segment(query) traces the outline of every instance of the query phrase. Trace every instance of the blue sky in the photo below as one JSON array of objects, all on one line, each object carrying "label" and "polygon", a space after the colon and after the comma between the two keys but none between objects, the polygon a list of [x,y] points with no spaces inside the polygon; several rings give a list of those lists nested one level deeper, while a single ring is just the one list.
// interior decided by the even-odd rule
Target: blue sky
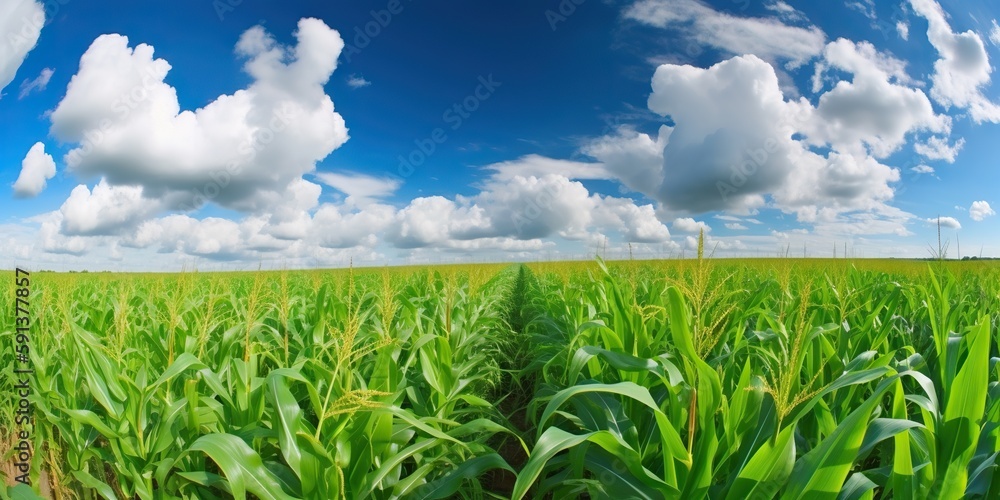
[{"label": "blue sky", "polygon": [[1000,255],[996,194],[1000,179],[992,151],[1000,120],[1000,94],[990,78],[1000,45],[999,9],[982,2],[918,0],[841,2],[652,0],[628,1],[576,0],[461,4],[404,0],[339,3],[238,1],[84,3],[74,0],[10,0],[0,6],[0,75],[3,139],[0,167],[8,191],[0,196],[0,259],[6,267],[131,270],[342,266],[349,262],[373,264],[586,258],[599,248],[611,258],[690,256],[701,227],[718,256],[790,255],[831,256],[834,248],[864,257],[927,257],[939,215],[954,257],[960,237],[962,255]]}]

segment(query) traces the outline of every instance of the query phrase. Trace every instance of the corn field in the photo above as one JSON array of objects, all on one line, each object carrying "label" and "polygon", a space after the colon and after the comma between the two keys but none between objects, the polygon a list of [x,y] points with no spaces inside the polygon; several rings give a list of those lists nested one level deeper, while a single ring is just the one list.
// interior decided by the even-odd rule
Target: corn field
[{"label": "corn field", "polygon": [[[960,263],[783,259],[719,260],[702,259],[661,262],[580,263],[244,273],[122,274],[32,273],[32,486],[6,487],[4,498],[159,499],[510,498],[723,499],[1000,498],[1000,370],[996,338],[1000,316],[1000,269],[985,262]],[[0,432],[7,485],[15,484],[10,466],[18,427],[14,413],[14,305],[9,298],[0,324],[5,369]],[[5,273],[6,297],[14,297],[14,273]]]}]

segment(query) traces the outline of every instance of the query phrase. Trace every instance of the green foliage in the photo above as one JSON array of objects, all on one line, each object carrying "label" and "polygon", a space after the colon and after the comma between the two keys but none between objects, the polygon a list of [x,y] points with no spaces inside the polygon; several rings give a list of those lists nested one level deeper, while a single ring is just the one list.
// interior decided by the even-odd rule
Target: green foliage
[{"label": "green foliage", "polygon": [[[39,478],[62,498],[574,498],[587,493],[591,498],[994,498],[1000,495],[1000,366],[996,341],[1000,317],[1000,271],[986,262],[924,264],[862,261],[713,261],[700,248],[698,260],[669,262],[571,263],[524,266],[226,274],[139,275],[49,274],[33,282],[32,381],[35,428],[34,493],[21,486],[1,493],[3,497],[30,498],[41,492]],[[0,436],[8,448],[14,441],[13,368],[5,368]],[[0,320],[4,367],[13,367],[13,304]]]}]

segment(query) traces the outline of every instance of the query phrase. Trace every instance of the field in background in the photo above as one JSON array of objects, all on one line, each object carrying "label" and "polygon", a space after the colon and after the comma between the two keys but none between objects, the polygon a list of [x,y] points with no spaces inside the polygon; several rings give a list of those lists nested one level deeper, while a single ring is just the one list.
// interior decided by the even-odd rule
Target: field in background
[{"label": "field in background", "polygon": [[[585,494],[592,498],[927,498],[1000,498],[997,457],[1000,452],[1000,370],[996,337],[1000,320],[1000,263],[822,259],[700,259],[675,261],[554,263],[246,273],[82,274],[32,273],[34,452],[32,477],[56,498],[265,498],[574,498]],[[7,298],[1,323],[4,374],[0,409],[0,453],[14,444],[14,301]],[[3,273],[5,297],[14,297],[14,273]],[[9,451],[1,469],[12,484]]]}]

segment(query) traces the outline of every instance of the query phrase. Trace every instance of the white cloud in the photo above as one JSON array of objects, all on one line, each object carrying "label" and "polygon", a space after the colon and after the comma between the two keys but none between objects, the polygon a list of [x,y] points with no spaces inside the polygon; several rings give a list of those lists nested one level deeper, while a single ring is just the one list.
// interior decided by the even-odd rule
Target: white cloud
[{"label": "white cloud", "polygon": [[40,73],[34,80],[24,80],[20,86],[19,100],[28,96],[32,92],[45,90],[55,70],[48,68],[43,68]]},{"label": "white cloud", "polygon": [[370,86],[371,82],[367,80],[363,77],[360,77],[355,75],[351,75],[347,80],[348,87],[356,88],[360,88]]},{"label": "white cloud", "polygon": [[866,235],[889,235],[901,237],[912,236],[912,232],[908,230],[907,226],[915,217],[914,215],[891,206],[882,205],[869,210],[844,213],[820,213],[817,221],[812,228],[814,234],[832,236],[838,239],[849,238]]},{"label": "white cloud", "polygon": [[963,33],[953,33],[941,6],[934,0],[909,0],[917,14],[928,20],[928,39],[940,56],[934,65],[935,71],[931,78],[932,82],[931,96],[943,106],[967,109],[975,122],[1000,122],[1000,108],[983,94],[983,88],[990,84],[992,68],[983,42],[979,35],[970,30]]},{"label": "white cloud", "polygon": [[447,241],[463,241],[493,238],[512,238],[518,240],[553,238],[582,241],[601,231],[615,231],[624,242],[658,243],[670,238],[669,230],[657,219],[653,205],[638,205],[628,198],[617,198],[590,193],[581,183],[556,174],[507,177],[511,173],[500,168],[495,176],[484,183],[480,192],[472,197],[459,196],[453,201],[441,197],[417,198],[398,212],[393,223],[386,231],[386,238],[396,246],[403,248],[446,245]]},{"label": "white cloud", "polygon": [[964,137],[959,139],[953,144],[949,144],[946,137],[932,136],[926,142],[914,144],[914,149],[916,153],[930,160],[943,160],[949,163],[954,163],[955,159],[965,143]]},{"label": "white cloud", "polygon": [[703,230],[708,234],[712,228],[702,221],[697,221],[692,218],[678,218],[673,221],[672,226],[677,231],[691,233],[697,233]]},{"label": "white cloud", "polygon": [[[832,218],[839,212],[880,209],[894,194],[891,184],[899,180],[899,171],[879,162],[876,156],[885,156],[899,149],[916,129],[946,132],[950,127],[949,117],[934,115],[929,99],[919,90],[905,86],[911,82],[901,61],[877,52],[872,46],[842,40],[831,43],[823,54],[828,65],[855,74],[853,82],[841,82],[821,97],[817,108],[804,99],[786,100],[773,67],[755,56],[738,56],[705,69],[666,63],[658,67],[652,81],[653,92],[648,101],[649,109],[672,120],[674,127],[662,126],[656,138],[623,126],[614,133],[590,141],[580,151],[600,161],[624,186],[659,202],[658,213],[662,221],[712,211],[752,215],[760,208],[771,207],[796,214],[800,221],[814,223]],[[812,150],[817,146],[833,150],[822,156]]]},{"label": "white cloud", "polygon": [[989,203],[985,201],[974,201],[969,209],[970,218],[976,221],[982,221],[987,217],[995,215],[996,213],[991,207]]},{"label": "white cloud", "polygon": [[814,122],[816,130],[810,136],[831,143],[840,151],[863,155],[866,149],[877,158],[883,158],[898,150],[906,141],[907,134],[920,130],[945,133],[950,131],[950,120],[946,115],[935,115],[930,101],[922,91],[905,85],[912,82],[905,72],[905,63],[888,55],[879,53],[872,44],[865,42],[855,43],[845,39],[839,39],[828,44],[824,52],[824,60],[828,66],[852,73],[853,78],[850,82],[842,81],[820,97],[817,109],[818,119]]},{"label": "white cloud", "polygon": [[629,127],[620,127],[611,135],[595,139],[582,147],[583,153],[598,160],[603,163],[603,170],[634,191],[648,193],[651,188],[663,184],[663,153],[672,129],[662,125],[656,138],[640,133]]},{"label": "white cloud", "polygon": [[874,0],[849,0],[845,3],[848,7],[859,12],[871,21],[875,21],[877,18],[877,13],[876,15]]},{"label": "white cloud", "polygon": [[[706,234],[704,241],[704,250],[706,255],[713,255],[719,251],[726,251],[745,250],[747,247],[740,239],[725,239],[712,237]],[[698,248],[698,236],[685,236],[683,246],[687,251],[696,252]]]},{"label": "white cloud", "polygon": [[996,19],[992,19],[992,27],[989,34],[989,40],[995,45],[1000,46],[1000,24],[998,24]]},{"label": "white cloud", "polygon": [[[784,100],[773,67],[754,56],[739,56],[706,69],[666,64],[657,68],[652,81],[653,92],[648,101],[650,109],[673,120],[676,124],[666,140],[663,136],[657,143],[666,142],[656,174],[645,175],[642,191],[674,210],[696,213],[714,210],[756,208],[764,204],[761,193],[776,189],[794,165],[786,159],[797,146],[791,138],[794,127],[789,125],[799,114],[800,103],[789,103]],[[745,175],[739,172],[745,166],[753,175]]]},{"label": "white cloud", "polygon": [[910,170],[917,174],[934,174],[935,170],[931,167],[925,164],[922,164],[911,168]]},{"label": "white cloud", "polygon": [[510,238],[493,237],[495,238],[483,238],[472,240],[454,240],[447,242],[442,249],[453,251],[470,251],[478,253],[489,250],[493,250],[509,252],[536,252],[544,249],[553,247],[556,243],[549,241],[544,241],[539,239],[525,240]]},{"label": "white cloud", "polygon": [[323,204],[313,217],[310,235],[319,246],[326,248],[350,248],[362,245],[370,247],[374,247],[378,240],[377,235],[392,223],[396,215],[396,210],[391,206],[379,204],[370,204],[359,210],[351,210],[346,207],[338,206],[331,204]]},{"label": "white cloud", "polygon": [[795,212],[799,221],[814,223],[833,217],[838,213],[861,210],[865,211],[879,209],[894,196],[894,190],[890,185],[900,179],[899,170],[882,164],[872,157],[857,156],[849,154],[831,153],[823,161],[812,168],[803,168],[795,170],[786,185],[774,195],[786,210]]},{"label": "white cloud", "polygon": [[777,13],[784,20],[796,22],[803,22],[807,21],[806,16],[800,11],[796,9],[784,1],[779,0],[771,3],[765,4],[765,8],[770,11]]},{"label": "white cloud", "polygon": [[358,173],[348,172],[341,173],[331,172],[316,173],[316,178],[325,184],[332,187],[348,196],[348,200],[355,203],[365,203],[375,199],[384,198],[392,195],[402,184],[398,179],[376,177]]},{"label": "white cloud", "polygon": [[397,213],[391,231],[387,236],[388,240],[399,248],[414,248],[439,245],[443,244],[451,239],[451,225],[456,213],[459,209],[452,200],[439,196],[417,198],[411,201],[409,205]]},{"label": "white cloud", "polygon": [[718,214],[714,216],[713,217],[713,218],[725,221],[736,222],[741,222],[743,219],[734,216],[728,215]]},{"label": "white cloud", "polygon": [[591,163],[557,159],[532,154],[513,160],[495,163],[481,167],[486,171],[491,172],[491,179],[497,181],[509,181],[517,177],[541,177],[552,174],[572,179],[584,180],[609,179],[613,178],[602,163]]},{"label": "white cloud", "polygon": [[[270,235],[283,240],[292,240],[304,238],[308,234],[310,217],[309,212],[318,205],[322,189],[320,185],[299,178],[292,181],[281,197],[275,197],[266,201],[267,205],[272,208],[266,213],[255,216],[265,221],[267,225],[265,232]],[[359,200],[347,200],[356,203]]]},{"label": "white cloud", "polygon": [[247,240],[253,226],[247,223],[241,224],[227,219],[211,217],[200,220],[184,215],[172,215],[162,218],[144,222],[138,229],[135,239],[127,244],[137,247],[157,246],[162,254],[177,251],[190,255],[219,259],[235,259],[245,256],[249,251]]},{"label": "white cloud", "polygon": [[72,236],[68,237],[62,234],[60,229],[61,217],[57,211],[53,216],[47,220],[43,221],[38,231],[38,246],[44,251],[49,253],[79,256],[87,254],[93,246],[92,241],[79,236]]},{"label": "white cloud", "polygon": [[243,69],[254,79],[248,88],[220,97],[197,111],[181,110],[175,89],[163,82],[171,66],[162,59],[153,59],[153,47],[142,43],[130,49],[127,37],[106,34],[96,39],[81,59],[79,71],[71,81],[65,96],[51,115],[52,134],[60,140],[80,144],[65,157],[69,170],[84,177],[102,176],[110,186],[140,186],[145,198],[163,200],[163,209],[196,208],[208,199],[224,207],[250,212],[264,210],[288,198],[288,189],[304,175],[313,171],[316,163],[348,139],[345,123],[322,88],[335,69],[343,43],[338,33],[317,19],[302,19],[295,34],[298,44],[290,49],[279,45],[259,26],[246,31],[236,44],[236,52],[247,59]]},{"label": "white cloud", "polygon": [[[867,209],[892,197],[890,183],[898,180],[898,172],[867,156],[867,146],[881,154],[894,150],[909,127],[932,120],[933,115],[885,117],[858,108],[878,100],[863,98],[865,92],[851,93],[860,88],[843,82],[821,97],[818,109],[803,100],[785,101],[772,68],[762,60],[744,57],[731,59],[706,70],[661,66],[655,74],[650,108],[673,118],[676,125],[664,154],[667,173],[660,200],[667,205],[679,205],[694,212],[715,209],[753,209],[764,205],[763,195],[771,194],[777,207],[798,213],[802,220],[810,220],[818,205],[840,210]],[[874,80],[888,74],[862,64],[863,58],[849,58],[830,57],[833,63],[851,68]],[[824,157],[810,151],[801,140],[793,139],[793,133],[805,133],[811,145],[830,145],[835,150]],[[867,92],[896,91],[890,87],[879,87],[873,80]],[[849,106],[855,113],[834,107],[834,102]],[[886,109],[906,109],[890,104]]]},{"label": "white cloud", "polygon": [[135,227],[162,208],[159,201],[143,198],[143,188],[135,186],[110,186],[103,179],[91,190],[84,185],[77,186],[60,208],[62,222],[61,229],[64,235],[104,235],[119,234]]},{"label": "white cloud", "polygon": [[13,186],[15,197],[35,197],[45,189],[47,180],[53,178],[56,172],[56,167],[52,156],[44,152],[45,145],[39,141],[31,148],[22,162],[21,171]]},{"label": "white cloud", "polygon": [[896,29],[899,37],[905,41],[908,41],[909,37],[909,25],[904,21],[898,21],[896,25]]},{"label": "white cloud", "polygon": [[46,20],[43,3],[32,0],[6,0],[0,4],[0,92],[14,79],[18,70],[29,53],[36,45]]},{"label": "white cloud", "polygon": [[961,225],[958,220],[952,217],[936,217],[932,218],[925,219],[925,222],[936,227],[939,223],[942,228],[953,229],[957,230],[961,229]]},{"label": "white cloud", "polygon": [[530,239],[548,237],[555,234],[572,238],[585,234],[592,219],[592,212],[599,203],[582,184],[554,174],[538,177],[515,177],[505,182],[491,182],[471,200],[474,204],[469,210],[481,210],[481,216],[489,223],[485,226],[477,223],[464,223],[456,232],[458,239],[498,236],[509,236],[521,239]]},{"label": "white cloud", "polygon": [[820,52],[825,40],[825,34],[817,27],[802,28],[787,25],[776,19],[736,17],[716,10],[698,0],[640,0],[629,7],[624,13],[625,17],[645,24],[662,28],[681,28],[700,44],[717,48],[734,55],[753,54],[764,59],[775,61],[784,59],[792,67],[799,66]]},{"label": "white cloud", "polygon": [[[926,140],[913,148],[927,158],[952,161],[965,142],[949,143],[950,119],[934,112],[919,83],[909,77],[905,63],[869,44],[838,40],[823,47],[823,34],[815,28],[791,28],[772,19],[746,19],[723,14],[693,0],[645,0],[632,6],[630,13],[645,4],[646,24],[685,29],[726,25],[733,33],[709,44],[728,52],[734,37],[755,38],[764,25],[820,35],[820,49],[797,60],[790,52],[737,56],[705,69],[665,63],[654,74],[648,108],[674,123],[647,134],[625,125],[579,148],[593,161],[571,161],[532,155],[480,167],[486,176],[472,196],[417,198],[397,208],[383,202],[400,188],[400,180],[344,171],[315,173],[315,181],[342,192],[347,198],[320,204],[321,186],[302,178],[314,172],[316,162],[348,139],[346,128],[323,89],[342,46],[339,36],[317,20],[300,25],[297,48],[283,48],[260,27],[246,31],[235,48],[244,58],[253,84],[200,109],[181,112],[175,89],[162,82],[170,66],[143,44],[130,49],[127,40],[114,34],[97,39],[81,60],[81,67],[51,122],[55,137],[79,144],[67,161],[75,173],[102,178],[92,189],[78,185],[62,207],[42,223],[40,244],[52,253],[84,255],[98,248],[119,259],[123,249],[250,261],[264,256],[327,262],[356,255],[426,256],[503,252],[507,255],[602,242],[681,248],[671,241],[671,228],[686,249],[697,244],[696,231],[708,225],[689,216],[717,210],[729,231],[747,231],[758,209],[774,208],[793,215],[813,229],[710,240],[724,251],[746,250],[746,242],[791,238],[792,245],[801,245],[800,235],[904,235],[916,217],[888,206],[899,171],[879,162],[921,133]],[[821,52],[818,94],[825,84],[847,72],[849,80],[832,83],[813,104],[788,92],[774,61],[800,63]],[[183,205],[209,182],[225,183],[225,191],[209,197],[219,205],[246,212],[242,221],[162,214]],[[590,192],[580,180],[614,180],[654,201],[654,205]],[[301,114],[276,133],[267,119],[290,108]],[[764,6],[788,20],[794,9],[779,0]],[[250,140],[249,154],[227,155]],[[234,162],[240,167],[221,182],[219,176]],[[226,147],[203,148],[204,136]],[[933,173],[931,166],[919,165],[913,172]],[[114,89],[102,88],[102,74]]]},{"label": "white cloud", "polygon": [[653,205],[647,205],[638,206],[631,199],[605,197],[601,199],[596,208],[594,216],[596,226],[617,230],[625,242],[650,243],[660,243],[669,240],[670,233],[667,227],[657,219]]}]

